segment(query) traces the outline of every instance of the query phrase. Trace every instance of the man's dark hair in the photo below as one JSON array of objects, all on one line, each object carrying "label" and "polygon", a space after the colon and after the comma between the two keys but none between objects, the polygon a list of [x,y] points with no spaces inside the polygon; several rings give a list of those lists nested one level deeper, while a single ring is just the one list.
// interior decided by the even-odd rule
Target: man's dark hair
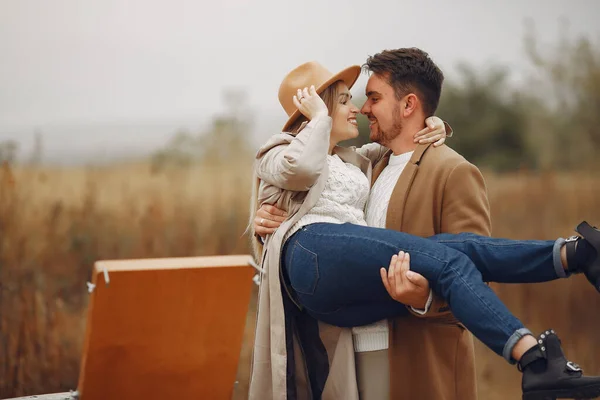
[{"label": "man's dark hair", "polygon": [[394,89],[396,98],[399,100],[409,93],[413,92],[420,98],[426,117],[434,114],[438,106],[444,77],[442,72],[432,60],[427,53],[417,48],[402,48],[393,50],[385,50],[368,58],[363,68],[373,73],[387,78],[388,82]]}]

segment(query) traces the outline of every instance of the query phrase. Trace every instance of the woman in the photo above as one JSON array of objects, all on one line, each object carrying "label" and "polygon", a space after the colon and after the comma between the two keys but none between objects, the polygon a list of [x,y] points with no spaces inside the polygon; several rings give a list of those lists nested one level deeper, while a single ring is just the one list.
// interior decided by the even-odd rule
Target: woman
[{"label": "woman", "polygon": [[[314,63],[308,63],[290,72],[281,87],[297,85],[297,91],[293,98],[294,112],[280,92],[280,99],[290,118],[284,129],[291,133],[275,135],[259,151],[256,170],[259,181],[258,199],[260,204],[274,204],[289,211],[290,217],[266,242],[263,263],[267,270],[268,281],[261,286],[257,338],[264,327],[265,311],[270,319],[271,351],[282,337],[276,329],[283,316],[276,309],[286,300],[280,298],[279,275],[281,271],[290,298],[305,309],[314,318],[336,326],[358,326],[407,313],[406,307],[390,298],[377,273],[381,265],[392,265],[388,273],[382,273],[382,278],[394,278],[400,266],[409,264],[402,250],[412,255],[411,269],[425,276],[436,293],[447,300],[454,314],[476,336],[498,354],[513,362],[518,362],[523,374],[524,398],[564,395],[587,397],[600,395],[600,378],[583,377],[580,368],[564,358],[556,335],[548,330],[537,340],[502,304],[484,281],[511,282],[544,282],[575,272],[583,272],[600,291],[600,232],[583,223],[580,228],[585,237],[571,239],[568,249],[559,242],[517,241],[487,238],[469,234],[439,235],[425,239],[394,231],[367,227],[363,212],[369,190],[371,162],[376,162],[383,152],[380,146],[372,144],[356,150],[339,148],[336,143],[358,135],[355,120],[358,110],[350,101],[349,90],[361,69],[353,66],[334,76]],[[285,353],[272,352],[270,360],[273,378],[277,368],[287,368]],[[298,86],[298,82],[306,78],[319,89]],[[520,265],[527,259],[527,266],[515,268],[501,268],[506,265]],[[307,121],[297,120],[301,112]],[[279,390],[274,382],[274,396]],[[319,95],[328,101],[328,108]]]}]

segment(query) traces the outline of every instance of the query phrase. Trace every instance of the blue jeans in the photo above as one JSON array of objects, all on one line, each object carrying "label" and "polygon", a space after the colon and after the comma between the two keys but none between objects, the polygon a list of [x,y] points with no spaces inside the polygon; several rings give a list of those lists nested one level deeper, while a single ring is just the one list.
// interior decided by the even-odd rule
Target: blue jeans
[{"label": "blue jeans", "polygon": [[360,326],[409,313],[406,306],[392,299],[383,286],[379,271],[381,267],[388,268],[392,256],[402,250],[411,255],[411,269],[427,278],[434,293],[447,301],[454,315],[480,340],[498,354],[512,362],[511,350],[523,335],[530,333],[499,299],[485,282],[521,283],[544,282],[566,276],[560,260],[560,245],[565,241],[522,241],[492,238],[467,233],[457,234],[439,234],[426,239],[397,231],[347,224],[315,223],[302,228],[291,236],[284,245],[282,255],[284,276],[293,290],[296,300],[315,318],[330,324],[343,327]]}]

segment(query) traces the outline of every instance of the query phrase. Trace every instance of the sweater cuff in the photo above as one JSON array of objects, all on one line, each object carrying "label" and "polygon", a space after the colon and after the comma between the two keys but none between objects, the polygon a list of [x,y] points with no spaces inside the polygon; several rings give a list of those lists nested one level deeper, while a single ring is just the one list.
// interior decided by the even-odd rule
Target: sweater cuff
[{"label": "sweater cuff", "polygon": [[373,331],[371,332],[361,332],[357,334],[353,334],[354,352],[366,352],[383,350],[389,347],[389,331]]},{"label": "sweater cuff", "polygon": [[428,313],[432,304],[433,298],[433,293],[431,289],[430,288],[429,296],[424,309],[417,309],[411,306],[412,307],[410,307],[412,311],[420,315],[424,315]]}]

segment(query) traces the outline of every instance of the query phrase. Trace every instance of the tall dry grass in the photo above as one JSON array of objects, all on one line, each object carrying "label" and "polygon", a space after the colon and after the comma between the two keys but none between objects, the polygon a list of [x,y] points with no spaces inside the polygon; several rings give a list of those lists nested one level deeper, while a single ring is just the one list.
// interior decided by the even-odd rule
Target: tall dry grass
[{"label": "tall dry grass", "polygon": [[[226,168],[203,165],[154,173],[148,165],[140,164],[91,169],[19,169],[12,171],[6,166],[0,171],[0,398],[68,390],[76,387],[87,300],[86,282],[89,278],[93,262],[99,259],[212,255],[250,252],[244,233],[250,192],[249,163],[243,160]],[[486,174],[492,206],[495,236],[550,239],[560,235],[570,235],[574,225],[582,219],[600,223],[600,177],[581,174],[547,174],[538,176],[523,173],[501,176]],[[600,374],[600,298],[581,277],[566,281],[535,285],[493,285],[501,297],[529,327],[537,331],[552,326],[565,338],[565,348],[569,356],[584,366],[589,373]],[[480,399],[496,399],[519,398],[519,373],[478,343],[477,353]],[[244,393],[249,355],[247,346],[242,359],[241,381],[237,393]]]},{"label": "tall dry grass", "polygon": [[205,165],[153,174],[149,165],[128,165],[108,168],[86,169],[20,169],[13,171],[4,165],[0,178],[0,398],[76,388],[83,334],[87,296],[86,286],[95,260],[105,259],[190,256],[247,253],[247,239],[243,237],[248,213],[249,184],[248,163],[227,168],[217,168]]}]

